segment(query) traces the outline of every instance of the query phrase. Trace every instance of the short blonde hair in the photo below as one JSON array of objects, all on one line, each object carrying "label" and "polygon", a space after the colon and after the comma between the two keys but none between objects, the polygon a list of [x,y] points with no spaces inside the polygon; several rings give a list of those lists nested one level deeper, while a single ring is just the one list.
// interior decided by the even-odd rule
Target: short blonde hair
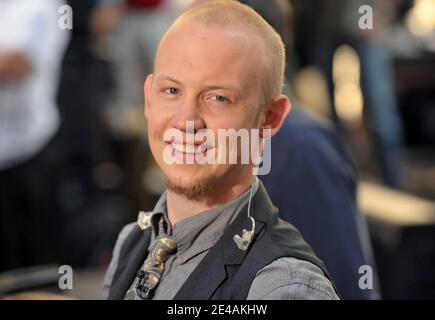
[{"label": "short blonde hair", "polygon": [[262,44],[266,60],[266,65],[261,68],[258,73],[258,77],[260,89],[263,94],[262,104],[267,104],[274,98],[282,93],[284,80],[285,64],[286,59],[285,54],[285,46],[279,34],[256,12],[250,7],[235,0],[216,0],[212,1],[198,1],[198,5],[193,5],[183,12],[173,24],[173,26],[186,21],[192,21],[202,23],[206,25],[213,25],[226,28],[231,27],[235,27],[247,32],[258,38]]}]

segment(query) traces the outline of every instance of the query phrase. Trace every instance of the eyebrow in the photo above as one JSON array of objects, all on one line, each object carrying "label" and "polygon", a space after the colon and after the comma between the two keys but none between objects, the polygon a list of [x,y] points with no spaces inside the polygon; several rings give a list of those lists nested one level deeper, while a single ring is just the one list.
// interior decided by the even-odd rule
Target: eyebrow
[{"label": "eyebrow", "polygon": [[240,94],[244,93],[242,92],[244,91],[240,88],[235,86],[215,85],[209,85],[208,87],[207,85],[205,89],[207,90],[222,89],[235,91]]},{"label": "eyebrow", "polygon": [[157,80],[166,80],[174,82],[181,85],[181,82],[169,76],[165,75],[159,75],[155,78],[157,78]]},{"label": "eyebrow", "polygon": [[[240,94],[242,94],[244,93],[243,89],[237,86],[232,86],[215,84],[214,85],[210,85],[206,86],[205,90],[223,89],[236,91],[237,92]],[[157,78],[157,80],[164,80],[171,81],[180,85],[182,85],[182,83],[178,80],[167,75],[159,75],[155,78]]]}]

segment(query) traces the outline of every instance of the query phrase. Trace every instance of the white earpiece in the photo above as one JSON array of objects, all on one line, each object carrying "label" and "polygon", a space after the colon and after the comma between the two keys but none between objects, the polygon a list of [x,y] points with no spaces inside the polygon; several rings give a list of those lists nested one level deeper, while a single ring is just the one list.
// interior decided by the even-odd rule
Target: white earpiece
[{"label": "white earpiece", "polygon": [[240,250],[245,251],[247,250],[253,238],[255,230],[255,222],[254,218],[250,215],[250,209],[252,197],[254,187],[254,183],[251,187],[248,205],[248,208],[247,213],[252,223],[251,228],[249,231],[245,229],[243,229],[242,234],[242,236],[237,235],[237,234],[233,236],[233,239],[236,244]]}]

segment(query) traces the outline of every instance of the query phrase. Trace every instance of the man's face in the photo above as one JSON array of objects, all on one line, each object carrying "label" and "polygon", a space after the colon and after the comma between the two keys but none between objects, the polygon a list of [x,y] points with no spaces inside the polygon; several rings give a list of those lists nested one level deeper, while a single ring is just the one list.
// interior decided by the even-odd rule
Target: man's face
[{"label": "man's face", "polygon": [[193,138],[197,146],[185,146],[184,152],[176,142],[163,140],[165,131],[174,128],[182,131],[185,144],[187,137],[186,121],[194,121],[194,130],[207,129],[213,131],[216,141],[204,151],[204,155],[211,152],[215,158],[222,147],[217,144],[218,129],[248,129],[257,128],[265,118],[260,105],[260,96],[257,73],[260,65],[263,61],[263,53],[257,39],[249,34],[237,30],[205,25],[193,22],[184,22],[173,29],[163,41],[156,56],[155,73],[147,78],[145,87],[146,103],[146,116],[148,120],[148,134],[152,153],[171,185],[175,185],[184,188],[193,188],[199,185],[222,187],[251,175],[252,165],[230,164],[199,164],[168,164],[164,159],[164,148],[171,148],[173,154],[184,159],[190,156],[189,151],[195,150],[202,141]]}]

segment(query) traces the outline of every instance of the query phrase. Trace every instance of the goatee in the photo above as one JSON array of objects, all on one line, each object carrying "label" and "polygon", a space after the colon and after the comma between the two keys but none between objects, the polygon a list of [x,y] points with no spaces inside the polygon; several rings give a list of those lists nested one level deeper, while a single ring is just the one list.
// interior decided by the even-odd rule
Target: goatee
[{"label": "goatee", "polygon": [[171,191],[177,194],[185,197],[189,200],[194,201],[200,201],[205,199],[210,196],[213,190],[214,183],[214,179],[210,177],[208,178],[202,178],[195,181],[189,185],[184,184],[176,182],[170,179],[166,176],[165,178],[166,188]]}]

